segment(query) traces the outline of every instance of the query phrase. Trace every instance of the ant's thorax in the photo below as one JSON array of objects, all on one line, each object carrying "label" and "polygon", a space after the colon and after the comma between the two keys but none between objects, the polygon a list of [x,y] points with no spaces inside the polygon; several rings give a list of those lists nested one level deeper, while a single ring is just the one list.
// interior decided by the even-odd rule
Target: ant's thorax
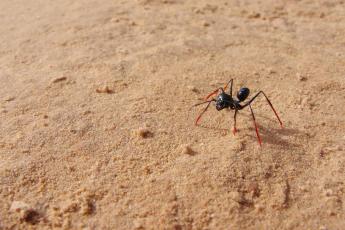
[{"label": "ant's thorax", "polygon": [[223,92],[219,94],[216,99],[216,108],[218,111],[223,109],[225,108],[236,109],[238,107],[237,105],[239,102],[235,100],[230,96],[232,95],[227,94],[224,92]]},{"label": "ant's thorax", "polygon": [[231,95],[227,94],[224,92],[223,92],[219,94],[216,99],[216,108],[218,111],[224,109],[224,108],[228,108],[232,110],[240,110],[244,107],[240,104],[240,101],[233,98],[232,97]]}]

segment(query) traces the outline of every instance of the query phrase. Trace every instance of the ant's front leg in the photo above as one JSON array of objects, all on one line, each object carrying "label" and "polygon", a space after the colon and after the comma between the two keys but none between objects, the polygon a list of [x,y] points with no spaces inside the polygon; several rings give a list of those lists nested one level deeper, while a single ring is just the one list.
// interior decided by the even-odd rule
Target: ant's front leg
[{"label": "ant's front leg", "polygon": [[198,125],[198,123],[202,116],[207,110],[209,107],[211,103],[211,102],[215,101],[214,102],[217,100],[213,99],[212,100],[199,103],[194,105],[193,107],[198,106],[203,104],[208,103],[207,105],[204,109],[199,115],[195,121],[195,125]]},{"label": "ant's front leg", "polygon": [[218,93],[218,92],[220,89],[223,93],[225,89],[226,90],[229,84],[231,83],[230,88],[230,94],[232,97],[232,89],[233,79],[232,79],[223,87],[225,88],[219,88],[215,90],[206,96],[205,101],[207,100],[212,96]]},{"label": "ant's front leg", "polygon": [[236,118],[238,110],[235,110],[234,117],[234,124],[233,131],[233,135],[235,135],[237,131],[236,126]]}]

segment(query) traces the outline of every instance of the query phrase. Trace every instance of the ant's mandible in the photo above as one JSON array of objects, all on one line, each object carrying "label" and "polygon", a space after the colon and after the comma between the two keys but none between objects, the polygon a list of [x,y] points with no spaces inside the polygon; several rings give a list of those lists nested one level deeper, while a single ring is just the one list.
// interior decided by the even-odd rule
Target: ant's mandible
[{"label": "ant's mandible", "polygon": [[[236,124],[236,118],[238,111],[243,109],[248,106],[249,106],[253,120],[258,141],[261,147],[262,143],[258,130],[258,127],[256,122],[254,113],[251,104],[260,94],[263,94],[267,101],[269,105],[275,114],[282,128],[283,126],[282,122],[272,104],[266,95],[263,91],[259,91],[256,95],[243,105],[239,104],[242,102],[249,96],[250,90],[244,87],[239,90],[237,94],[237,100],[232,97],[232,91],[233,79],[231,79],[225,86],[224,88],[219,88],[210,93],[205,99],[205,101],[201,103],[195,104],[193,107],[208,103],[207,105],[197,118],[195,122],[196,126],[200,120],[202,115],[206,112],[212,102],[216,102],[216,109],[219,111],[223,109],[228,108],[235,111],[234,116],[234,123],[233,134],[237,133]],[[230,94],[225,93],[225,91],[229,85],[230,83]],[[210,100],[207,100],[211,97],[217,94],[219,92],[220,92],[217,97]]]}]

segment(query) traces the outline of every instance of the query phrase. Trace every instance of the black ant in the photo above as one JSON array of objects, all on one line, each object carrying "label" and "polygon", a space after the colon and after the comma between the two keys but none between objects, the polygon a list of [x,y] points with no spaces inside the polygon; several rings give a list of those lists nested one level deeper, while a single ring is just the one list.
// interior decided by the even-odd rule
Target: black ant
[{"label": "black ant", "polygon": [[[204,110],[200,114],[195,121],[195,125],[198,125],[199,120],[200,120],[202,115],[206,112],[212,102],[216,102],[216,109],[219,111],[226,108],[233,110],[235,110],[234,117],[234,123],[233,134],[237,133],[236,124],[236,118],[238,111],[243,109],[248,106],[249,106],[252,116],[258,141],[260,145],[262,144],[254,114],[251,104],[260,94],[263,94],[267,101],[269,105],[275,114],[282,128],[283,125],[277,113],[272,104],[264,92],[260,91],[252,98],[249,101],[242,105],[240,103],[244,101],[249,95],[250,91],[248,88],[244,87],[239,90],[237,94],[237,100],[232,97],[232,89],[233,79],[231,79],[225,86],[224,88],[219,88],[210,93],[206,98],[204,102],[193,105],[197,106],[208,103]],[[230,94],[226,94],[225,91],[230,83]],[[212,96],[215,95],[220,91],[216,99],[212,98],[211,100],[207,100]]]}]

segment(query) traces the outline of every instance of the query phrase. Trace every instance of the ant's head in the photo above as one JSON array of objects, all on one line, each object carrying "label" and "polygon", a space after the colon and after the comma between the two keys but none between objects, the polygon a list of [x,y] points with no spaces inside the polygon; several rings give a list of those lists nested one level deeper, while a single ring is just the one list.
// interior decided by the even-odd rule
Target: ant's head
[{"label": "ant's head", "polygon": [[240,101],[244,101],[248,96],[250,92],[250,91],[249,89],[244,87],[245,88],[242,88],[238,91],[237,96],[238,100]]},{"label": "ant's head", "polygon": [[219,111],[225,108],[226,108],[227,104],[226,103],[226,95],[223,91],[223,93],[219,94],[216,101],[216,109]]}]

